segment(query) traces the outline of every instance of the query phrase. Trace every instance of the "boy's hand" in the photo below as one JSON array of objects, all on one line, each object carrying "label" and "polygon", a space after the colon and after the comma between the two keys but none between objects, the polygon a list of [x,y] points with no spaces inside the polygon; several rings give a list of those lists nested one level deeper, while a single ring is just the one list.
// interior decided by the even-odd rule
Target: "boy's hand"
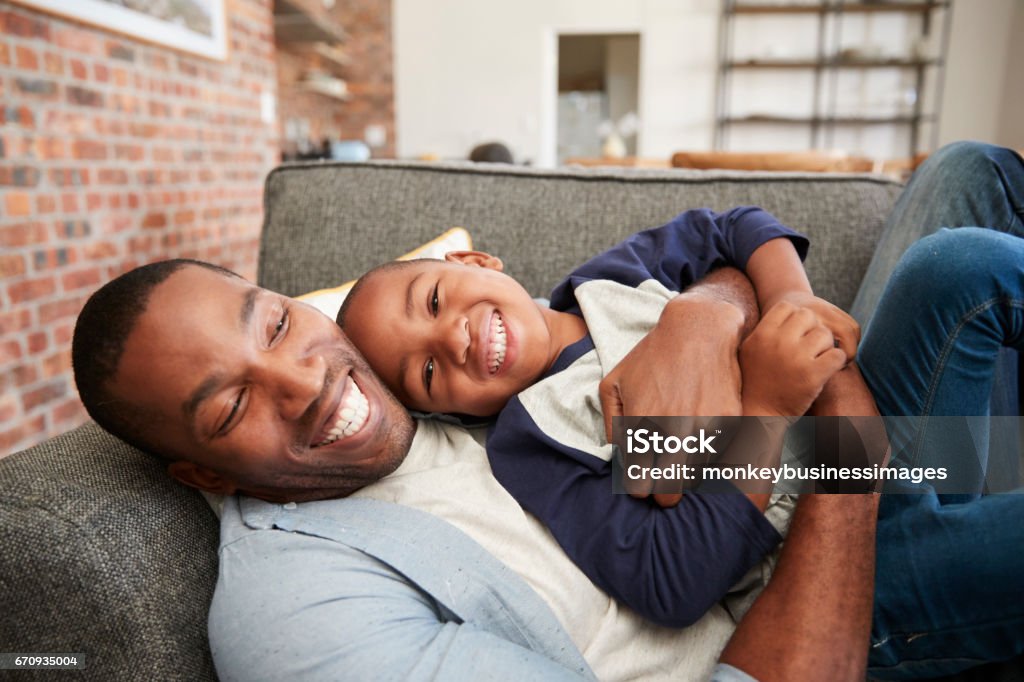
[{"label": "boy's hand", "polygon": [[812,310],[784,301],[772,307],[751,334],[741,345],[739,354],[743,377],[742,403],[744,415],[798,417],[804,414],[830,378],[847,363],[846,353],[835,346],[835,338],[829,329]]},{"label": "boy's hand", "polygon": [[830,330],[840,349],[845,353],[848,363],[854,360],[861,336],[861,330],[859,324],[847,313],[833,304],[808,292],[788,292],[778,299],[799,307],[806,308],[815,313],[822,324]]}]

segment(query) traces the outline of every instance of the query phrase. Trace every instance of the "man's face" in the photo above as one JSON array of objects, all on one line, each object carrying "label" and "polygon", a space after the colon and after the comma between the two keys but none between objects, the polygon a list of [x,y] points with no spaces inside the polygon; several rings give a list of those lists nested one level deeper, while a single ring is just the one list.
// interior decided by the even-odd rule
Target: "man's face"
[{"label": "man's face", "polygon": [[543,311],[517,281],[501,272],[500,260],[478,252],[457,252],[448,256],[452,262],[422,261],[407,267],[377,272],[362,286],[346,312],[345,325],[349,335],[387,385],[407,406],[424,411],[458,413],[487,416],[497,413],[512,396],[537,381],[553,361],[559,349],[553,338]]},{"label": "man's face", "polygon": [[381,384],[335,323],[313,308],[237,279],[197,266],[185,266],[155,288],[126,345],[112,388],[117,398],[135,406],[147,421],[148,439],[174,460],[170,473],[189,484],[216,492],[243,492],[268,499],[303,500],[334,497],[352,491],[352,479],[368,483],[392,472],[406,456],[414,429],[411,418]]}]

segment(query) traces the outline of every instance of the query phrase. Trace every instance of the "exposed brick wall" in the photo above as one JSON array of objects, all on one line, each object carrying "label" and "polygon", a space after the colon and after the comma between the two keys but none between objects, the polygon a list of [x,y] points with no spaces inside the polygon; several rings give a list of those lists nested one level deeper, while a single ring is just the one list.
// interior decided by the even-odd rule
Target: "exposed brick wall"
[{"label": "exposed brick wall", "polygon": [[[351,62],[341,68],[333,65],[297,45],[280,44],[278,54],[280,106],[279,116],[282,126],[293,116],[309,122],[310,137],[318,141],[324,138],[363,140],[366,126],[375,125],[383,127],[386,133],[386,144],[371,150],[374,158],[393,158],[395,151],[393,55],[391,24],[391,0],[339,0],[327,14],[331,22],[343,28],[349,38],[340,46]],[[346,81],[350,97],[344,101],[306,91],[297,85],[304,72],[312,68],[331,73]]]},{"label": "exposed brick wall", "polygon": [[227,0],[230,50],[227,62],[212,61],[136,41],[0,0],[0,311],[0,456],[14,452],[85,421],[70,371],[70,340],[76,315],[89,294],[110,277],[141,263],[180,256],[210,260],[254,277],[262,213],[262,182],[278,159],[277,126],[260,121],[260,92],[276,93],[271,0]]}]

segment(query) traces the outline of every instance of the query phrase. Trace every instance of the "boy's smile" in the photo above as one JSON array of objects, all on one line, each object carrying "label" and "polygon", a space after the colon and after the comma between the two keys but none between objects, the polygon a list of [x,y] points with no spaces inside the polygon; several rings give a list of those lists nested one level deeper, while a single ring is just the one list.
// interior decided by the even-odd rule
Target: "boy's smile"
[{"label": "boy's smile", "polygon": [[478,252],[450,253],[446,261],[416,261],[370,273],[353,293],[344,318],[345,331],[364,354],[372,367],[407,406],[423,411],[460,413],[485,416],[496,414],[512,396],[537,381],[552,364],[563,347],[585,334],[582,319],[539,306],[515,280],[502,273],[500,259]]}]

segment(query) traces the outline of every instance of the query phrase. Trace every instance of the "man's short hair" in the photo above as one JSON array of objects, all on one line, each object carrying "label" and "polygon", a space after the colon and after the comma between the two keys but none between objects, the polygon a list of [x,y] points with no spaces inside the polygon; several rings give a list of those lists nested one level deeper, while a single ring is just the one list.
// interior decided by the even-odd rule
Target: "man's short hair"
[{"label": "man's short hair", "polygon": [[127,341],[146,307],[154,289],[177,271],[186,266],[198,266],[232,277],[239,277],[236,273],[216,265],[191,259],[174,259],[144,265],[121,275],[103,286],[89,298],[77,319],[72,342],[72,366],[80,397],[90,417],[106,430],[138,448],[165,457],[158,445],[148,441],[144,426],[148,421],[139,407],[118,400],[111,390]]}]

